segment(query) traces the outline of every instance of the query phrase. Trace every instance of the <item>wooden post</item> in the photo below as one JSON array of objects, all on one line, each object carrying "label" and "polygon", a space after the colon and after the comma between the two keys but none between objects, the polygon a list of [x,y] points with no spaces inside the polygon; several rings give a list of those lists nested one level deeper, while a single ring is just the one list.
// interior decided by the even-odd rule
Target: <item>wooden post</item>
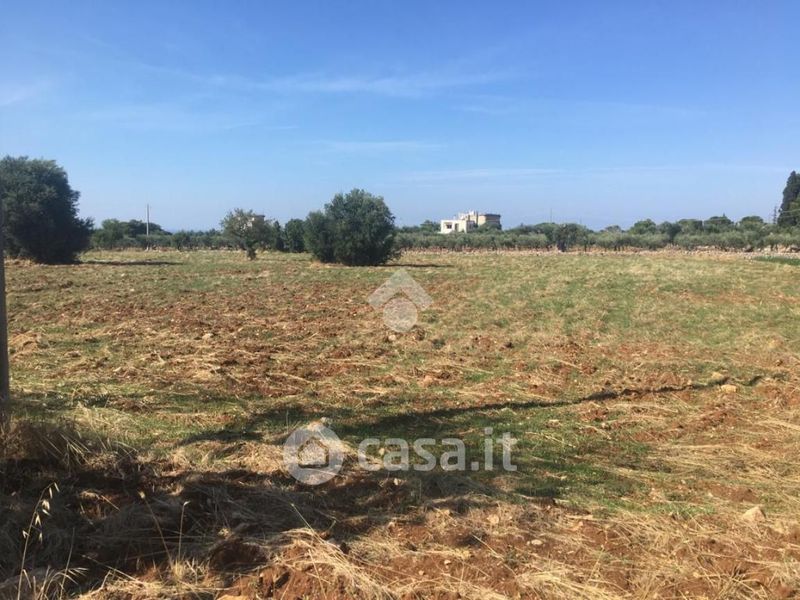
[{"label": "wooden post", "polygon": [[0,205],[0,429],[6,429],[10,419],[10,376],[6,303],[5,269],[4,258],[4,229],[2,205]]}]

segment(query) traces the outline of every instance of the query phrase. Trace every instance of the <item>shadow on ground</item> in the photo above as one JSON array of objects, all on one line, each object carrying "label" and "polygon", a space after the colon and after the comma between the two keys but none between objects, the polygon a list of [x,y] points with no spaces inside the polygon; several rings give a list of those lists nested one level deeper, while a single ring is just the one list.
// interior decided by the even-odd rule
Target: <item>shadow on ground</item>
[{"label": "shadow on ground", "polygon": [[138,266],[169,266],[182,264],[178,262],[162,260],[132,260],[128,261],[120,260],[111,260],[89,259],[87,260],[82,260],[79,264],[88,265],[115,266],[119,267]]},{"label": "shadow on ground", "polygon": [[288,532],[306,530],[323,539],[334,538],[344,544],[393,519],[402,518],[429,502],[459,512],[488,499],[475,492],[485,490],[463,478],[442,474],[427,474],[410,481],[345,466],[344,475],[317,487],[305,487],[282,472],[263,473],[245,469],[219,471],[187,468],[169,460],[145,461],[130,449],[105,440],[88,439],[75,429],[23,422],[16,422],[0,447],[0,588],[4,581],[14,582],[23,567],[27,572],[72,570],[72,591],[87,591],[101,586],[111,572],[137,578],[146,573],[167,573],[177,564],[204,564],[207,576],[215,576],[229,586],[240,574],[269,562],[271,556],[292,540]]}]

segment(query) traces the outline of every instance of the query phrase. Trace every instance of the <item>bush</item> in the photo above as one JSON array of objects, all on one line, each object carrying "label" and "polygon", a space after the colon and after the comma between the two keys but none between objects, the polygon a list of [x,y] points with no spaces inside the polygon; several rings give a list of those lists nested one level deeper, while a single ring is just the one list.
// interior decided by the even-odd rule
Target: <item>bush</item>
[{"label": "bush", "polygon": [[316,211],[309,214],[305,224],[305,244],[309,251],[321,262],[335,262],[354,266],[383,264],[396,255],[395,242],[396,230],[393,216],[381,197],[374,196],[363,190],[355,189],[345,195],[338,193],[322,212]]},{"label": "bush", "polygon": [[92,231],[92,220],[80,219],[77,214],[78,192],[70,187],[66,172],[54,161],[23,157],[15,158],[7,156],[0,163],[0,200],[2,204],[6,250],[10,256],[28,258],[37,262],[54,264],[74,262],[78,254],[88,248]]},{"label": "bush", "polygon": [[194,242],[193,236],[189,232],[181,230],[174,233],[171,237],[171,246],[178,250],[189,249],[193,248]]},{"label": "bush", "polygon": [[789,228],[779,231],[773,232],[766,236],[763,243],[768,246],[772,251],[780,249],[791,249],[800,248],[800,229],[787,229]]},{"label": "bush", "polygon": [[561,251],[566,251],[575,246],[582,246],[587,249],[589,242],[589,230],[585,227],[581,225],[573,223],[567,223],[559,226],[555,231],[555,240],[557,248]]},{"label": "bush", "polygon": [[304,244],[307,250],[316,258],[320,261],[326,263],[330,263],[335,262],[332,225],[324,213],[320,211],[314,211],[309,214],[304,224]]},{"label": "bush", "polygon": [[122,246],[126,236],[126,230],[123,223],[115,219],[109,219],[102,222],[101,228],[94,231],[91,238],[91,243],[93,247],[108,250]]},{"label": "bush", "polygon": [[301,219],[291,219],[284,225],[284,249],[289,252],[297,253],[301,253],[305,251],[305,247],[304,238],[305,234],[304,223]]},{"label": "bush", "polygon": [[255,260],[257,249],[275,248],[278,231],[275,223],[266,219],[264,215],[257,214],[252,211],[237,208],[227,214],[221,222],[224,235],[230,239],[235,245],[246,251],[249,260]]}]

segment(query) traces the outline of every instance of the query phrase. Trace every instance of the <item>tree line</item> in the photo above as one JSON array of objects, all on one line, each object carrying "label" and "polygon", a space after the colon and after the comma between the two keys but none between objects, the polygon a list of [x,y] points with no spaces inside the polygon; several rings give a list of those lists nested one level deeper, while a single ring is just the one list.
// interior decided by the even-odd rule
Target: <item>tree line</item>
[{"label": "tree line", "polygon": [[[704,220],[688,219],[657,224],[649,219],[637,222],[627,230],[614,225],[595,231],[579,224],[546,222],[533,225],[522,225],[504,230],[482,228],[466,233],[440,234],[438,224],[427,222],[419,226],[398,227],[394,238],[394,250],[498,250],[505,249],[528,250],[563,250],[596,248],[606,250],[640,249],[654,250],[672,247],[688,250],[707,248],[723,250],[753,251],[765,249],[800,249],[800,228],[776,226],[757,216],[749,216],[735,222],[723,215]],[[310,252],[313,246],[307,246],[306,230],[310,229],[314,240],[325,239],[318,216],[310,220],[293,219],[283,224],[248,210],[237,209],[227,216],[220,230],[166,232],[159,225],[151,223],[149,237],[145,235],[143,221],[104,221],[91,237],[91,247],[105,250],[139,248],[190,250],[205,249],[242,249],[253,259],[259,249],[287,252]],[[330,262],[331,252],[318,250],[320,260]],[[331,239],[342,239],[340,235],[330,234]],[[355,257],[350,262],[357,265]]]},{"label": "tree line", "polygon": [[800,252],[800,176],[792,170],[784,189],[781,203],[771,223],[756,215],[745,217],[736,222],[724,215],[711,217],[707,219],[683,219],[673,222],[656,223],[650,219],[640,220],[627,229],[614,225],[595,231],[580,224],[545,222],[533,225],[521,225],[504,231],[488,223],[468,233],[440,234],[438,224],[429,220],[418,226],[400,228],[396,237],[399,250],[416,249],[469,250],[474,249],[556,249],[564,251],[575,248],[612,250],[637,249],[655,250],[670,247],[691,250],[703,248],[744,251],[787,249]]},{"label": "tree line", "polygon": [[627,230],[615,225],[595,231],[576,223],[560,223],[546,222],[533,225],[523,225],[504,230],[482,227],[468,233],[439,234],[436,224],[426,223],[417,227],[404,227],[399,230],[397,240],[400,249],[432,249],[455,250],[486,249],[523,249],[562,250],[596,248],[606,250],[640,249],[653,250],[674,247],[689,250],[704,248],[746,251],[786,248],[800,250],[800,227],[787,227],[765,222],[760,216],[749,216],[735,222],[723,215],[704,220],[688,219],[657,224],[650,219],[639,221]]},{"label": "tree line", "polygon": [[691,219],[658,223],[646,218],[627,229],[612,225],[596,232],[577,223],[542,223],[503,230],[488,224],[468,233],[440,234],[438,224],[428,220],[419,226],[396,228],[393,215],[382,198],[359,189],[337,195],[319,211],[313,211],[304,219],[290,219],[284,225],[257,212],[238,208],[225,215],[218,230],[169,232],[157,224],[138,221],[105,220],[96,228],[92,220],[78,217],[79,193],[71,188],[66,172],[55,161],[10,156],[0,160],[0,192],[7,255],[47,263],[74,262],[80,253],[91,247],[101,249],[143,248],[206,249],[241,249],[253,260],[259,250],[311,253],[317,260],[352,265],[382,264],[406,249],[555,249],[566,251],[574,248],[616,250],[635,248],[654,250],[667,247],[690,249],[705,248],[748,251],[784,248],[800,251],[800,178],[794,170],[788,178],[779,209],[770,223],[758,216],[747,216],[735,222],[724,215],[701,220]]},{"label": "tree line", "polygon": [[221,230],[166,232],[160,225],[150,224],[149,234],[144,223],[136,221],[105,220],[92,236],[90,244],[99,249],[140,248],[174,248],[179,250],[236,248],[244,251],[249,259],[255,259],[259,250],[268,250],[290,252],[309,252],[322,262],[334,262],[350,265],[366,265],[383,264],[396,254],[394,217],[382,199],[363,190],[355,189],[346,194],[337,194],[322,210],[311,212],[305,220],[291,219],[283,226],[277,221],[252,211],[239,208],[232,210],[221,220]]}]

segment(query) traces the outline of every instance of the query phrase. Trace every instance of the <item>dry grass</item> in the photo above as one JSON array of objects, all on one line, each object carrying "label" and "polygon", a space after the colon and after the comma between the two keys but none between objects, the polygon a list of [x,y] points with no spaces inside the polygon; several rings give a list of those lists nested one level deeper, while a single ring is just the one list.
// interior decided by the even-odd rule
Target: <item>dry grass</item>
[{"label": "dry grass", "polygon": [[[90,255],[83,265],[51,268],[12,262],[8,267],[15,424],[0,457],[0,597],[156,598],[233,596],[291,598],[789,598],[800,589],[800,477],[796,465],[800,444],[798,273],[796,266],[717,256],[667,255],[437,254],[404,256],[407,271],[432,294],[434,303],[408,335],[388,332],[365,298],[393,272],[392,268],[348,268],[316,265],[303,256],[265,255],[253,264],[232,253]],[[350,456],[340,477],[314,489],[296,484],[283,470],[280,447],[288,430],[324,415],[351,449],[362,437],[460,437],[476,448],[486,425],[520,439],[515,454],[519,472],[396,474],[359,472]],[[748,523],[741,515],[758,504],[767,518]]]}]

